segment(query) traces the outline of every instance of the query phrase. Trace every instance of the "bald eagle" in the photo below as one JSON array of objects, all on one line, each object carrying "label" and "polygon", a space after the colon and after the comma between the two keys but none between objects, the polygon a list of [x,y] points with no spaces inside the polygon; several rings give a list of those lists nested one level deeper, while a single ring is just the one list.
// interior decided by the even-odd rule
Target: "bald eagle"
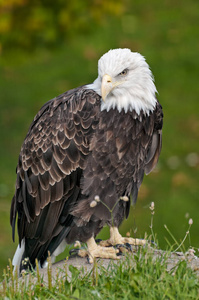
[{"label": "bald eagle", "polygon": [[[16,218],[19,240],[19,244],[13,259],[13,264],[19,271],[30,267],[34,268],[36,258],[43,267],[49,252],[54,257],[64,250],[66,244],[71,244],[78,241],[87,243],[87,253],[92,263],[93,257],[110,258],[117,258],[117,250],[113,247],[105,247],[126,242],[133,244],[133,238],[123,238],[117,229],[124,219],[128,217],[130,208],[130,194],[136,203],[138,191],[143,180],[143,175],[151,172],[157,163],[161,148],[161,143],[163,116],[162,108],[156,97],[156,89],[151,71],[143,56],[128,49],[115,49],[109,51],[98,60],[98,78],[91,84],[82,86],[68,91],[44,104],[35,117],[23,142],[20,153],[17,168],[16,190],[11,205],[10,220],[14,239]],[[100,245],[96,243],[95,238],[105,224],[110,227],[110,239]]]}]

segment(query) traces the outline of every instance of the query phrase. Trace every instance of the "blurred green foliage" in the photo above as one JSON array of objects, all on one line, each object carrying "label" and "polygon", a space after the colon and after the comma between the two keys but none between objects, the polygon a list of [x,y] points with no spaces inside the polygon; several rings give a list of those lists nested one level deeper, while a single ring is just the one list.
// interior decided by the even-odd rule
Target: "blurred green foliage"
[{"label": "blurred green foliage", "polygon": [[100,24],[111,15],[118,16],[122,14],[124,6],[123,1],[115,0],[97,0],[93,1],[87,0],[82,1],[82,0],[69,1],[61,0],[53,1],[55,0],[5,0],[0,2],[0,33],[2,36],[1,47],[6,49],[17,46],[32,50],[39,46],[56,46],[70,37],[79,34],[91,32],[94,25]]},{"label": "blurred green foliage", "polygon": [[[8,0],[0,3],[1,10],[12,12],[9,18],[18,20],[15,25],[11,22],[13,30],[7,31],[5,22],[3,30],[2,19],[0,17],[0,30],[4,37],[1,41],[2,49],[0,60],[0,138],[1,142],[0,157],[0,268],[6,265],[8,257],[12,257],[17,244],[13,244],[11,240],[11,229],[9,223],[9,212],[16,177],[15,172],[20,147],[26,134],[31,121],[39,109],[46,101],[71,88],[91,82],[97,77],[97,61],[101,55],[111,48],[127,47],[144,55],[153,72],[159,94],[157,96],[163,107],[164,113],[163,146],[158,167],[155,172],[145,177],[139,195],[136,207],[132,209],[130,217],[121,227],[121,232],[124,234],[131,229],[132,234],[142,238],[146,230],[150,234],[150,222],[151,216],[149,208],[151,201],[155,201],[155,211],[153,229],[159,241],[160,247],[166,248],[167,244],[165,238],[170,239],[163,225],[166,224],[178,241],[182,240],[188,227],[188,219],[193,217],[193,223],[190,234],[191,240],[187,239],[185,246],[199,247],[198,233],[199,229],[198,213],[199,209],[199,149],[198,145],[199,137],[199,104],[198,100],[199,90],[198,78],[199,60],[198,18],[199,2],[194,0],[177,2],[168,0],[162,1],[155,0],[149,1],[139,0],[123,2],[109,1],[111,6],[104,1],[93,1],[91,5],[89,1],[60,1],[54,2],[48,1]],[[70,31],[66,25],[64,34],[60,28],[61,20],[55,12],[59,10],[60,14],[67,13],[67,6],[70,6],[68,17],[70,21]],[[33,17],[33,8],[45,11],[42,22],[37,21],[40,15]],[[34,18],[31,24],[35,29],[28,30],[27,23],[30,17]],[[48,31],[56,33],[53,38],[48,40]],[[109,234],[106,228],[102,234],[104,239]],[[85,26],[81,25],[82,17],[85,22]],[[97,13],[91,13],[94,7]],[[26,15],[28,4],[30,9]],[[36,30],[35,24],[40,24]],[[56,23],[52,18],[56,16]],[[60,9],[64,6],[65,10]]]}]

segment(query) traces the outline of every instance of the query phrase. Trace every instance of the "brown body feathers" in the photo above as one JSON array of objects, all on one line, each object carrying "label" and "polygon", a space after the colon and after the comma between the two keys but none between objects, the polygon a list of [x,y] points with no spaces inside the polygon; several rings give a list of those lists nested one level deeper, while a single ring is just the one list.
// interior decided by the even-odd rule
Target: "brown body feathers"
[{"label": "brown body feathers", "polygon": [[[79,88],[69,91],[46,103],[37,114],[30,127],[21,149],[17,169],[16,191],[12,201],[11,211],[10,215],[14,238],[16,217],[20,244],[25,238],[25,251],[23,257],[29,257],[30,262],[34,267],[35,257],[42,263],[46,260],[49,250],[52,254],[64,238],[68,244],[78,240],[84,242],[99,232],[105,223],[111,224],[112,216],[106,206],[112,209],[117,201],[113,214],[114,225],[119,226],[123,219],[129,215],[130,202],[118,201],[120,197],[133,195],[133,201],[136,201],[138,191],[143,179],[144,173],[148,174],[156,165],[161,148],[162,110],[158,101],[153,112],[146,116],[142,111],[138,116],[133,110],[126,113],[113,108],[108,111],[100,109],[101,99],[99,95],[83,86]],[[97,195],[103,201],[98,203],[93,207],[89,205],[94,199]]]}]

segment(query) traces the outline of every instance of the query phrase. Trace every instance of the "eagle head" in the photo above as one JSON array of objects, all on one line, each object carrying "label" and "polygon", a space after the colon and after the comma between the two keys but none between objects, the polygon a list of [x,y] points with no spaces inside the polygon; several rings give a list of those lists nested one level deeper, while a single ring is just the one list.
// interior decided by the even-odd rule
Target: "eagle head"
[{"label": "eagle head", "polygon": [[125,112],[135,110],[138,116],[142,110],[147,115],[152,111],[153,111],[157,101],[155,95],[157,91],[154,83],[154,79],[149,66],[142,55],[125,48],[126,49],[116,49],[110,50],[101,57],[98,62],[98,77],[93,83],[87,86],[89,88],[94,90],[102,97],[101,110],[117,109],[120,113],[123,108]]}]

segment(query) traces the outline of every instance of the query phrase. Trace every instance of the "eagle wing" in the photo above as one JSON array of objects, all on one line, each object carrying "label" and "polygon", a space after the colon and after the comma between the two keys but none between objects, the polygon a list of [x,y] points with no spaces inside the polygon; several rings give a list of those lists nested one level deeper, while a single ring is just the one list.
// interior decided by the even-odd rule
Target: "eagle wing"
[{"label": "eagle wing", "polygon": [[[16,191],[12,201],[10,217],[13,233],[13,241],[14,239],[16,218],[18,213],[18,226],[19,244],[26,237],[25,251],[27,256],[34,258],[41,256],[51,243],[56,247],[63,238],[67,227],[71,224],[72,218],[69,212],[72,206],[76,201],[80,193],[80,180],[82,172],[86,165],[86,158],[89,153],[89,142],[98,120],[100,97],[93,91],[81,87],[65,93],[49,101],[43,106],[35,117],[30,127],[27,135],[22,146],[17,167]],[[57,239],[57,243],[52,243],[52,238]]]},{"label": "eagle wing", "polygon": [[154,114],[154,127],[151,142],[151,144],[145,160],[145,174],[148,175],[155,167],[158,161],[159,156],[161,151],[162,143],[162,134],[163,118],[163,114],[162,107],[158,101],[157,104],[153,114]]}]

